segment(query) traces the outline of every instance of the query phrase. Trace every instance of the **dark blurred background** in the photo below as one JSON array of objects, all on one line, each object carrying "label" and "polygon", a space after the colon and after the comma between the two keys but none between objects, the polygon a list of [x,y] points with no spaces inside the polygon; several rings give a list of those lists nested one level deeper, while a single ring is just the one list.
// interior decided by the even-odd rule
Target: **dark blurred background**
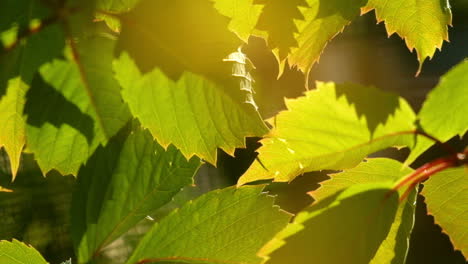
[{"label": "dark blurred background", "polygon": [[[373,11],[357,19],[329,44],[322,55],[319,63],[314,66],[309,77],[309,88],[313,89],[315,81],[351,82],[374,86],[400,94],[418,111],[427,94],[437,83],[440,77],[452,67],[468,56],[468,0],[451,0],[453,16],[453,28],[449,29],[450,43],[444,43],[442,51],[435,54],[432,60],[426,60],[420,77],[415,77],[418,64],[415,53],[410,53],[402,39],[395,35],[388,38],[383,23],[377,25]],[[0,239],[18,239],[33,245],[43,254],[50,263],[60,263],[70,258],[74,259],[72,244],[69,235],[69,207],[75,179],[70,176],[63,176],[53,172],[43,177],[30,154],[23,155],[20,172],[12,185],[8,158],[4,151],[0,149],[0,185],[14,190],[13,194],[0,192]],[[278,67],[276,60],[262,39],[252,37],[244,50],[256,67],[254,74],[256,82],[256,101],[264,118],[269,118],[284,109],[284,97],[293,98],[300,96],[305,90],[305,76],[297,70],[287,68],[281,78],[277,79]],[[196,177],[197,186],[187,188],[170,204],[154,215],[155,221],[186,201],[210,190],[235,184],[238,178],[248,167],[255,157],[255,149],[259,147],[258,139],[252,138],[247,140],[247,149],[237,150],[233,158],[221,151],[217,168],[204,164]],[[410,247],[407,263],[442,264],[467,263],[461,253],[454,250],[447,235],[443,234],[440,227],[434,224],[433,217],[428,215],[422,197],[419,195],[416,217],[416,222],[410,242]],[[277,195],[277,203],[286,210],[295,213],[314,201],[306,193],[317,188],[319,182],[327,179],[326,173],[308,173],[289,183],[274,183],[267,187],[271,193]],[[137,240],[152,222],[145,219],[139,226],[111,245],[107,251],[107,263],[120,263],[131,250]],[[412,167],[417,167],[437,157],[443,156],[444,152],[437,147],[433,147],[414,163]],[[374,156],[385,156],[403,160],[409,153],[404,149],[399,151],[393,149],[374,154]],[[460,150],[468,144],[468,135],[462,139],[454,138],[449,143]]]}]

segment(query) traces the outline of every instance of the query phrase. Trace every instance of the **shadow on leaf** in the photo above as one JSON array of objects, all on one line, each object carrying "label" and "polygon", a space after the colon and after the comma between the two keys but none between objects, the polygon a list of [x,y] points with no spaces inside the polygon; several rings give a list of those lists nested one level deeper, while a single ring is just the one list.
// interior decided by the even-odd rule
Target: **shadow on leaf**
[{"label": "shadow on leaf", "polygon": [[289,228],[295,234],[285,239],[285,244],[277,250],[270,254],[268,264],[285,263],[309,263],[310,259],[315,259],[317,263],[357,263],[369,263],[373,258],[381,243],[387,236],[394,218],[398,205],[397,195],[392,195],[385,200],[385,196],[389,189],[381,188],[362,191],[351,196],[343,197],[344,191],[336,194],[311,207],[305,216],[300,214],[296,217],[302,219],[300,223],[292,224]]},{"label": "shadow on leaf", "polygon": [[376,88],[350,84],[340,85],[338,84],[335,86],[337,99],[343,96],[347,99],[348,103],[354,106],[359,118],[363,117],[366,119],[368,128],[372,135],[374,133],[378,125],[384,125],[392,115],[394,115],[401,106],[398,96],[380,91]]},{"label": "shadow on leaf", "polygon": [[58,128],[59,127],[66,124],[74,128],[86,137],[86,139],[90,145],[94,137],[94,122],[91,116],[82,112],[77,106],[68,100],[60,93],[49,84],[45,82],[41,75],[37,73],[32,82],[32,86],[26,94],[26,102],[24,110],[24,114],[27,115],[27,123],[32,126],[39,127],[43,126],[45,123],[49,123]]},{"label": "shadow on leaf", "polygon": [[268,1],[264,0],[256,0],[254,4],[263,4],[264,8],[256,26],[257,29],[268,32],[268,44],[271,49],[279,48],[279,57],[281,60],[287,57],[289,52],[292,47],[297,47],[298,45],[294,35],[298,30],[294,21],[295,20],[304,20],[304,17],[299,8],[300,7],[310,7],[305,0],[290,0],[286,1],[282,0],[272,0]]}]

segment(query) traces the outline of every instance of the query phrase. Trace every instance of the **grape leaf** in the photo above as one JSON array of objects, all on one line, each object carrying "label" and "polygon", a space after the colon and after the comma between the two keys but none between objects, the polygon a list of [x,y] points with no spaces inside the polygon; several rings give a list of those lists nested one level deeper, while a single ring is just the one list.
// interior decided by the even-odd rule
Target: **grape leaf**
[{"label": "grape leaf", "polygon": [[38,251],[31,247],[17,240],[13,239],[12,242],[6,241],[4,240],[0,241],[0,263],[11,264],[48,264]]},{"label": "grape leaf", "polygon": [[[126,123],[130,116],[127,107],[123,102],[120,96],[120,88],[113,76],[112,68],[113,50],[114,41],[101,37],[92,37],[81,40],[78,47],[73,47],[74,60],[55,60],[51,63],[42,66],[32,85],[32,89],[27,93],[27,101],[25,107],[25,113],[27,117],[26,133],[28,142],[28,149],[33,152],[42,171],[46,173],[52,169],[56,169],[63,174],[76,174],[80,165],[86,161],[99,144],[104,144]],[[99,60],[95,59],[96,54],[99,54]]]},{"label": "grape leaf", "polygon": [[389,36],[396,32],[400,36],[404,39],[409,50],[412,51],[416,48],[419,65],[417,75],[421,71],[423,63],[427,57],[431,58],[437,49],[441,49],[444,40],[448,41],[448,30],[447,25],[451,25],[452,16],[448,0],[429,0],[425,1],[413,0],[369,0],[366,6],[362,9],[365,12],[375,9],[376,17],[378,22],[385,21],[386,28]]},{"label": "grape leaf", "polygon": [[127,12],[131,10],[140,0],[96,0],[96,13],[95,15],[98,20],[103,20],[107,25],[110,29],[116,32],[120,32],[121,26],[120,20],[118,17],[119,14]]},{"label": "grape leaf", "polygon": [[433,215],[435,222],[441,226],[443,231],[448,234],[455,248],[461,251],[465,257],[468,257],[468,237],[466,236],[468,228],[468,174],[467,167],[461,167],[443,171],[431,176],[431,178],[424,183],[422,194],[425,198],[425,202],[427,206],[428,213]]},{"label": "grape leaf", "polygon": [[231,21],[229,22],[228,29],[237,34],[239,38],[246,42],[247,42],[249,37],[255,26],[261,13],[262,7],[261,5],[255,5],[255,0],[212,0],[214,3],[214,7],[223,15],[231,18]]},{"label": "grape leaf", "polygon": [[12,176],[12,180],[15,179],[19,166],[21,153],[26,141],[25,134],[25,120],[22,114],[24,106],[25,100],[24,96],[28,87],[25,83],[24,84],[18,76],[17,78],[11,79],[8,86],[7,93],[0,101],[0,147],[3,146],[8,154],[10,160]]},{"label": "grape leaf", "polygon": [[138,118],[144,127],[148,128],[161,145],[165,147],[173,143],[188,158],[195,154],[215,165],[218,146],[228,153],[232,155],[236,147],[245,147],[245,136],[261,136],[268,131],[257,111],[249,103],[243,103],[242,99],[235,101],[217,84],[209,81],[203,77],[186,71],[178,81],[173,81],[157,68],[146,75],[142,75],[128,56],[124,54],[114,64],[116,75],[123,89],[122,95],[134,116]]},{"label": "grape leaf", "polygon": [[391,189],[391,184],[385,183],[371,183],[354,185],[322,201],[299,213],[291,224],[284,229],[260,251],[260,255],[268,257],[267,264],[279,263],[310,263],[310,260],[314,259],[323,264],[328,263],[332,264],[339,263],[369,263],[390,231],[398,206],[398,196],[396,192],[387,197]]},{"label": "grape leaf", "polygon": [[[308,73],[313,64],[317,62],[323,50],[329,41],[342,31],[346,25],[350,24],[352,20],[360,15],[360,8],[365,4],[366,0],[298,0],[290,1],[273,0],[269,1],[260,1],[266,3],[258,24],[256,28],[267,32],[269,46],[273,51],[281,65],[283,66],[286,56],[290,66],[296,66],[304,72]],[[280,73],[283,67],[281,66]]]},{"label": "grape leaf", "polygon": [[219,66],[224,58],[239,47],[242,42],[234,33],[228,30],[229,18],[222,15],[214,8],[214,3],[209,0],[185,0],[163,1],[143,0],[138,3],[135,8],[128,13],[121,15],[122,28],[119,40],[119,47],[127,52],[135,61],[140,70],[145,73],[150,71],[157,67],[172,79],[178,79],[184,71],[189,71],[214,78],[218,75]]},{"label": "grape leaf", "polygon": [[112,13],[121,13],[130,11],[140,0],[96,0],[96,8],[98,12],[101,11],[106,11]]},{"label": "grape leaf", "polygon": [[[443,142],[444,142],[456,135],[463,136],[468,130],[468,120],[467,116],[468,110],[468,77],[468,61],[464,61],[452,69],[442,77],[439,83],[429,94],[418,115],[420,121],[420,125],[425,132]],[[419,138],[414,149],[406,161],[408,164],[415,160],[419,155],[433,145],[434,141],[424,138]]]},{"label": "grape leaf", "polygon": [[292,0],[288,1],[276,0],[256,0],[256,3],[265,5],[256,26],[256,28],[261,32],[266,32],[266,36],[269,47],[273,50],[279,61],[285,60],[292,47],[297,47],[298,45],[295,35],[298,31],[295,21],[300,20],[304,20],[304,17],[300,9],[300,7],[304,8],[309,6],[304,0]]},{"label": "grape leaf", "polygon": [[145,259],[155,262],[215,263],[259,263],[261,259],[256,254],[259,249],[287,224],[291,216],[273,205],[273,197],[261,193],[263,186],[245,186],[238,189],[231,187],[225,189],[212,191],[194,200],[187,203],[182,207],[156,223],[140,242],[127,263],[132,264]]},{"label": "grape leaf", "polygon": [[136,129],[126,139],[121,135],[114,139],[105,147],[100,147],[78,174],[78,186],[73,196],[72,209],[72,234],[79,261],[84,263],[89,261],[92,257],[98,255],[103,248],[147,216],[171,200],[173,196],[179,192],[182,187],[193,183],[192,177],[200,165],[199,159],[195,158],[188,161],[171,145],[166,151],[154,141],[150,133],[146,130]]},{"label": "grape leaf", "polygon": [[[386,182],[393,183],[402,177],[412,172],[410,168],[406,167],[402,170],[402,164],[394,160],[383,158],[373,158],[361,163],[356,167],[343,172],[329,175],[332,178],[322,183],[320,188],[310,193],[316,201],[321,201],[341,190],[357,184]],[[405,263],[406,256],[408,251],[410,237],[414,222],[414,215],[416,199],[416,193],[414,190],[404,202],[399,204],[394,221],[387,236],[381,245],[370,263]],[[400,191],[400,195],[405,191],[404,189]]]},{"label": "grape leaf", "polygon": [[343,169],[350,168],[358,164],[365,156],[378,150],[393,146],[412,146],[414,139],[414,124],[415,115],[411,108],[405,100],[394,95],[380,91],[375,88],[348,84],[340,85],[332,83],[325,83],[317,82],[317,90],[307,91],[304,97],[286,101],[288,110],[279,113],[272,122],[273,130],[261,141],[262,145],[259,149],[259,161],[255,161],[243,176],[238,180],[238,185],[258,180],[271,179],[275,181],[290,181],[304,172],[328,169]]},{"label": "grape leaf", "polygon": [[[0,89],[0,147],[3,146],[8,154],[10,159],[12,176],[14,181],[19,166],[21,152],[25,144],[25,119],[23,116],[23,111],[25,100],[24,96],[29,87],[34,74],[41,65],[51,60],[62,52],[64,44],[64,39],[62,34],[58,25],[50,25],[50,26],[24,40],[12,46],[8,46],[8,42],[5,49],[0,50]],[[32,21],[40,19],[48,15],[48,10],[40,5],[40,1],[7,1],[0,12],[0,31],[11,27],[19,31],[28,29]],[[15,42],[18,40],[14,39],[11,41]]]}]

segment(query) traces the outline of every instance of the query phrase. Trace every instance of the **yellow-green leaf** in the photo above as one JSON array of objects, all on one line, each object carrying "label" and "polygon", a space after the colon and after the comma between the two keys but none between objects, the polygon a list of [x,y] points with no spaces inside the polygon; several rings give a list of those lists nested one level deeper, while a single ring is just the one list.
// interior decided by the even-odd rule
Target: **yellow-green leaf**
[{"label": "yellow-green leaf", "polygon": [[444,40],[448,41],[448,30],[447,26],[451,24],[452,16],[448,0],[426,0],[422,1],[418,0],[369,0],[365,8],[363,8],[364,12],[375,9],[376,16],[378,21],[385,21],[386,28],[389,36],[396,32],[396,33],[405,40],[406,44],[410,51],[416,50],[419,63],[418,74],[421,70],[426,57],[432,58],[436,50],[441,48]]},{"label": "yellow-green leaf", "polygon": [[[245,137],[264,135],[267,131],[266,127],[255,108],[242,97],[236,98],[230,96],[219,84],[209,81],[205,77],[185,71],[178,81],[174,81],[166,76],[161,70],[157,69],[143,76],[128,55],[124,54],[114,65],[117,78],[123,88],[122,95],[134,116],[138,118],[142,125],[150,130],[153,136],[162,146],[166,147],[170,144],[176,145],[187,158],[196,155],[216,165],[217,151],[218,147],[230,154],[234,153],[236,147],[245,147]],[[238,91],[238,87],[232,87]]]},{"label": "yellow-green leaf", "polygon": [[266,263],[273,264],[293,263],[298,264],[312,263],[315,259],[317,263],[326,264],[334,264],[338,263],[357,264],[369,263],[371,261],[389,232],[397,211],[398,203],[398,196],[395,191],[392,195],[388,195],[391,190],[391,184],[385,183],[369,183],[354,185],[322,201],[299,213],[291,224],[284,229],[260,251],[260,255],[267,257]]},{"label": "yellow-green leaf", "polygon": [[0,241],[0,263],[5,264],[48,264],[45,260],[37,250],[17,240],[13,239],[12,243],[4,240]]},{"label": "yellow-green leaf", "polygon": [[279,113],[272,121],[273,129],[261,142],[258,159],[239,180],[238,185],[258,180],[272,179],[283,182],[290,181],[304,172],[328,169],[343,169],[355,166],[367,155],[379,150],[394,146],[413,146],[415,113],[404,99],[392,94],[380,91],[375,88],[348,84],[340,85],[332,83],[323,83],[317,82],[317,90],[308,91],[303,97],[286,101],[288,110]]},{"label": "yellow-green leaf", "polygon": [[247,42],[249,37],[257,23],[259,17],[262,9],[262,5],[256,5],[254,0],[212,0],[214,3],[214,7],[223,15],[231,18],[231,21],[229,22],[228,29],[235,33],[245,42]]},{"label": "yellow-green leaf", "polygon": [[467,234],[468,226],[468,167],[464,167],[456,168],[447,170],[431,176],[431,178],[424,183],[422,194],[425,198],[425,202],[427,206],[428,213],[433,215],[435,223],[441,226],[443,232],[447,233],[455,248],[461,251],[465,258],[468,258],[468,238]]},{"label": "yellow-green leaf", "polygon": [[[310,193],[314,199],[320,202],[325,199],[344,189],[357,184],[370,183],[381,183],[383,182],[394,183],[402,177],[412,172],[411,168],[406,168],[402,169],[402,164],[394,160],[383,158],[371,158],[361,163],[356,167],[342,172],[328,175],[332,178],[321,183],[321,187],[315,191]],[[414,223],[414,213],[416,205],[416,192],[414,189],[406,200],[399,204],[393,223],[387,236],[380,246],[378,250],[370,263],[376,264],[385,263],[405,263],[405,261],[409,246],[409,241]],[[400,195],[406,190],[401,189]]]},{"label": "yellow-green leaf", "polygon": [[240,188],[231,187],[207,193],[193,201],[190,201],[154,225],[140,242],[126,264],[134,264],[145,260],[149,262],[194,263],[260,263],[261,259],[257,256],[256,252],[289,222],[290,215],[273,205],[274,198],[263,193],[263,186],[244,186]]},{"label": "yellow-green leaf", "polygon": [[[465,60],[456,66],[443,76],[438,84],[428,95],[418,116],[422,130],[432,136],[443,142],[447,141],[451,138],[457,135],[461,137],[468,131],[468,120],[467,116],[468,110],[468,60]],[[435,143],[435,142],[426,138],[418,138],[416,145],[405,163],[411,163],[422,153]]]}]

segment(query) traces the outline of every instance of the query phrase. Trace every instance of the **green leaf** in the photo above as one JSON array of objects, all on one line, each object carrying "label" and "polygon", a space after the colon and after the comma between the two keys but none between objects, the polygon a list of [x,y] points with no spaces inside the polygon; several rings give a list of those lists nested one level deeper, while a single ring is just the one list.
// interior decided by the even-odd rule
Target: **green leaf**
[{"label": "green leaf", "polygon": [[38,251],[31,247],[17,240],[13,239],[12,242],[6,241],[4,240],[0,241],[0,263],[9,264],[48,264]]},{"label": "green leaf", "polygon": [[228,30],[229,18],[222,15],[214,8],[214,3],[210,0],[188,0],[164,1],[142,0],[130,12],[121,16],[122,30],[119,39],[119,47],[127,51],[129,55],[133,58],[141,71],[145,73],[159,67],[165,74],[173,79],[178,79],[185,70],[216,78],[222,68],[222,60],[241,45],[242,41],[232,32]]},{"label": "green leaf", "polygon": [[465,257],[468,257],[468,238],[466,235],[468,228],[468,173],[466,165],[465,167],[456,168],[443,171],[431,176],[431,178],[424,183],[422,194],[425,198],[425,202],[427,206],[428,213],[433,215],[436,223],[441,226],[443,232],[447,233],[455,248],[461,251]]},{"label": "green leaf", "polygon": [[228,29],[237,34],[239,38],[246,42],[247,42],[249,37],[257,23],[259,17],[262,9],[262,5],[256,5],[254,0],[212,0],[214,3],[214,7],[223,15],[231,18],[231,21],[229,22]]},{"label": "green leaf", "polygon": [[[439,83],[428,95],[418,116],[420,121],[420,125],[425,132],[443,142],[447,141],[454,136],[459,135],[461,138],[468,130],[468,119],[466,113],[468,113],[468,78],[468,61],[464,61],[452,69],[442,77]],[[405,163],[410,163],[415,160],[418,156],[434,144],[434,141],[424,138],[419,138],[414,149]]]},{"label": "green leaf", "polygon": [[276,0],[257,0],[256,3],[265,5],[255,28],[261,32],[256,32],[257,34],[264,35],[267,39],[268,45],[274,52],[280,61],[285,59],[293,47],[297,47],[298,45],[295,35],[298,31],[295,21],[304,20],[304,17],[301,10],[307,8],[308,4],[303,0],[292,0],[288,1]]},{"label": "green leaf", "polygon": [[391,184],[379,183],[353,185],[345,190],[322,201],[297,215],[293,222],[283,230],[266,246],[260,251],[260,255],[268,256],[267,264],[280,263],[307,263],[315,258],[321,264],[351,263],[361,264],[370,262],[389,233],[397,211],[398,203],[398,196],[396,192],[388,196],[391,191]]},{"label": "green leaf", "polygon": [[274,127],[272,131],[261,141],[262,145],[258,151],[260,162],[256,161],[238,181],[238,185],[258,180],[271,179],[275,181],[290,181],[304,172],[328,169],[343,169],[350,168],[356,165],[367,155],[376,151],[393,146],[412,146],[414,139],[414,124],[415,115],[406,101],[398,96],[380,91],[375,88],[348,84],[340,85],[332,83],[323,83],[317,82],[317,90],[307,91],[304,97],[286,101],[288,110],[279,113],[272,122]]},{"label": "green leaf", "polygon": [[[402,169],[402,164],[394,160],[383,158],[368,159],[352,169],[339,173],[328,175],[332,178],[322,183],[320,188],[310,193],[316,201],[321,201],[337,192],[357,184],[372,183],[381,183],[383,182],[394,183],[402,177],[412,172],[411,168],[407,168]],[[414,215],[416,200],[416,191],[413,191],[404,202],[399,204],[394,221],[387,236],[381,245],[370,263],[405,263],[406,256],[408,251],[410,237],[414,222]],[[400,195],[405,191],[401,189]]]},{"label": "green leaf", "polygon": [[188,161],[172,146],[165,150],[155,142],[149,132],[138,129],[130,134],[126,139],[121,135],[114,139],[105,147],[100,147],[78,174],[78,186],[73,196],[72,209],[72,235],[80,264],[85,263],[95,256],[99,255],[104,247],[134,226],[141,220],[171,200],[173,196],[179,192],[182,187],[193,183],[192,177],[200,165],[199,159],[195,158]]},{"label": "green leaf", "polygon": [[321,54],[328,42],[343,30],[345,26],[351,23],[351,21],[360,15],[360,8],[365,4],[366,0],[296,0],[292,1],[272,0],[270,1],[262,1],[265,5],[263,12],[259,20],[258,29],[266,31],[268,36],[268,43],[280,62],[286,58],[290,66],[295,66],[304,72],[308,73],[313,64],[318,61]]},{"label": "green leaf", "polygon": [[21,153],[26,141],[25,134],[25,120],[22,113],[24,108],[25,98],[24,98],[26,91],[29,87],[18,78],[11,79],[8,86],[7,93],[0,101],[0,147],[4,147],[10,159],[12,178],[14,181],[18,170],[20,161]]},{"label": "green leaf", "polygon": [[448,30],[447,25],[451,25],[452,16],[448,0],[428,0],[424,1],[414,0],[394,0],[390,1],[384,0],[369,0],[366,6],[362,9],[365,12],[375,9],[376,17],[379,22],[385,21],[386,28],[389,36],[396,32],[401,37],[405,40],[407,46],[410,51],[416,49],[418,56],[419,66],[417,74],[421,71],[422,65],[427,57],[431,58],[437,49],[441,49],[444,40],[448,41]]},{"label": "green leaf", "polygon": [[[51,25],[40,32],[29,37],[13,46],[6,45],[7,48],[0,50],[0,89],[0,147],[3,146],[8,154],[10,159],[13,181],[18,171],[21,153],[26,141],[25,134],[25,119],[23,116],[23,111],[25,100],[24,96],[29,87],[34,75],[40,66],[61,54],[64,44],[64,40],[63,35],[58,25]],[[0,31],[12,27],[18,30],[27,30],[32,22],[48,15],[48,10],[42,6],[39,1],[7,1],[0,12]],[[16,35],[12,41],[16,42]]]},{"label": "green leaf", "polygon": [[[104,144],[126,123],[130,116],[127,107],[123,102],[120,95],[120,88],[113,76],[112,68],[113,50],[113,41],[100,37],[93,37],[81,40],[80,44],[72,43],[73,57],[69,60],[55,60],[51,63],[42,66],[32,85],[32,89],[28,92],[25,113],[27,117],[27,131],[28,149],[34,153],[41,170],[46,173],[54,168],[62,174],[76,174],[79,168],[88,158],[100,144]],[[99,53],[99,61],[95,58]]]},{"label": "green leaf", "polygon": [[140,0],[96,0],[96,7],[97,11],[105,11],[113,13],[121,13],[130,11]]},{"label": "green leaf", "polygon": [[140,0],[96,0],[96,13],[95,15],[98,20],[103,20],[107,25],[110,29],[116,32],[120,32],[121,26],[120,20],[118,17],[119,14],[127,12],[131,10]]},{"label": "green leaf", "polygon": [[173,212],[154,225],[141,241],[127,263],[132,264],[145,259],[155,262],[215,263],[258,263],[262,260],[256,254],[259,249],[287,224],[291,216],[273,205],[273,197],[261,193],[263,186],[246,186],[237,189],[232,187],[210,192],[185,205],[178,210]]},{"label": "green leaf", "polygon": [[232,155],[236,147],[245,147],[245,136],[261,136],[267,132],[265,125],[257,112],[251,104],[245,103],[241,97],[236,100],[228,94],[219,85],[193,73],[185,72],[178,81],[171,80],[158,68],[143,76],[128,56],[124,54],[119,60],[115,61],[114,67],[117,78],[123,88],[122,93],[123,98],[128,104],[133,115],[139,119],[142,125],[150,130],[152,134],[163,147],[173,143],[188,158],[195,154],[215,165],[218,147]]}]

